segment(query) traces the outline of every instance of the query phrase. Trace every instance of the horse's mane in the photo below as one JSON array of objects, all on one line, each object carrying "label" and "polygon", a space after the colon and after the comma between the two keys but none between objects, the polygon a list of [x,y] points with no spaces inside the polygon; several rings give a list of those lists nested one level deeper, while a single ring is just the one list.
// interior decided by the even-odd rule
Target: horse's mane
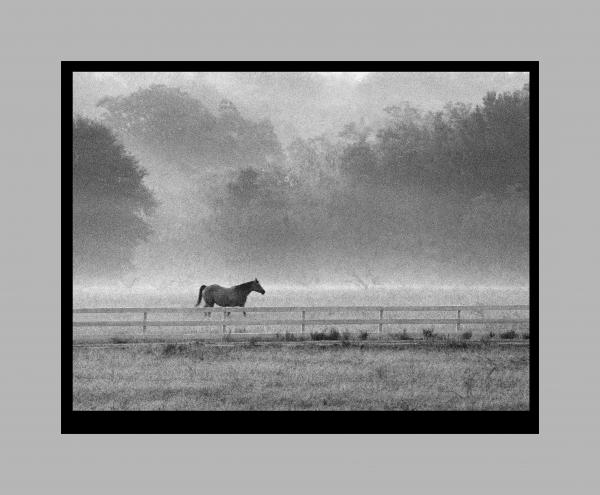
[{"label": "horse's mane", "polygon": [[254,282],[255,281],[251,281],[237,285],[232,288],[236,289],[250,289]]}]

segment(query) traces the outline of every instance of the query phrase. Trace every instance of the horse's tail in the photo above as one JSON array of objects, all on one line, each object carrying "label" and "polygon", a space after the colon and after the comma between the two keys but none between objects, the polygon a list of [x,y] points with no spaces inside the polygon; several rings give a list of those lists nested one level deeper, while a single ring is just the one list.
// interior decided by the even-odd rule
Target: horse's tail
[{"label": "horse's tail", "polygon": [[195,306],[198,306],[201,302],[203,290],[206,288],[206,285],[202,285],[199,290],[199,295],[198,300]]}]

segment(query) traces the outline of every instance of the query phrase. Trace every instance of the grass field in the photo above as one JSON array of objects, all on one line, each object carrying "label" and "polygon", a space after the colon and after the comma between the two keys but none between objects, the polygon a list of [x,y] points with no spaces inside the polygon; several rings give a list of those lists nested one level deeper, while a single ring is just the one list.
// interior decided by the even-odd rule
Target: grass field
[{"label": "grass field", "polygon": [[[305,335],[299,335],[299,326],[263,326],[227,327],[231,335],[221,335],[221,314],[214,313],[214,327],[152,327],[143,334],[141,327],[99,327],[73,328],[73,343],[171,342],[167,344],[127,345],[120,347],[74,347],[74,408],[110,410],[173,409],[177,410],[326,409],[465,410],[469,409],[518,410],[528,409],[529,381],[529,346],[500,345],[498,339],[528,338],[529,325],[471,325],[456,333],[453,325],[436,325],[432,331],[439,336],[413,346],[416,339],[423,339],[428,328],[418,325],[407,326],[386,325],[382,334],[377,335],[377,325],[307,327]],[[294,289],[270,286],[261,280],[267,292],[265,297],[252,293],[247,306],[453,305],[528,304],[528,287],[405,287],[361,289],[345,288]],[[190,287],[75,288],[73,307],[192,307],[197,298],[197,286],[190,283]],[[377,313],[353,312],[328,312],[306,317],[377,318]],[[421,318],[456,317],[450,313],[387,313],[385,317]],[[338,333],[336,345],[320,346],[311,333],[328,333],[328,340],[333,329]],[[112,319],[141,319],[141,315],[77,315],[79,320]],[[486,312],[484,316],[502,318],[521,317],[522,313],[506,311]],[[378,346],[381,340],[404,342],[403,348]],[[233,342],[244,340],[247,344],[216,348],[207,344]],[[253,313],[247,318],[278,319],[282,315]],[[198,314],[189,313],[176,315],[178,320],[198,319]],[[281,332],[274,336],[249,336],[247,332]],[[464,313],[462,317],[480,317],[484,314]],[[516,332],[512,337],[502,336],[507,330]],[[257,341],[280,341],[258,346]],[[299,318],[299,314],[283,314],[288,318]],[[164,315],[151,315],[152,319],[163,319]],[[309,340],[296,346],[298,340]]]},{"label": "grass field", "polygon": [[73,405],[76,410],[364,410],[528,410],[529,382],[529,347],[479,343],[463,344],[433,341],[403,348],[387,348],[356,342],[324,346],[314,343],[293,344],[272,343],[267,346],[252,344],[217,347],[198,342],[107,347],[74,347]]}]

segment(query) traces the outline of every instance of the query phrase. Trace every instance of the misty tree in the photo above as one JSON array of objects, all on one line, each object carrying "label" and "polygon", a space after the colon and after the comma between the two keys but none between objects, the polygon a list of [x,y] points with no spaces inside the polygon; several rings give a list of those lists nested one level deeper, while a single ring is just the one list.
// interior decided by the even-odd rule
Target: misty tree
[{"label": "misty tree", "polygon": [[389,117],[389,124],[378,132],[378,146],[380,150],[381,158],[382,177],[385,181],[398,184],[409,183],[431,183],[431,129],[420,111],[406,103],[404,104],[383,109]]},{"label": "misty tree", "polygon": [[312,191],[316,193],[320,190],[325,190],[335,181],[339,179],[340,157],[340,145],[330,141],[325,135],[316,137],[307,139],[298,138],[291,142],[286,150],[287,154],[287,168],[295,180],[297,186],[308,186]]},{"label": "misty tree", "polygon": [[473,197],[480,192],[490,192],[501,193],[514,184],[520,184],[527,189],[529,181],[529,91],[526,86],[522,90],[500,94],[490,92],[484,98],[482,104],[472,109],[460,104],[446,106],[444,117],[438,120],[434,138],[438,147],[435,154],[438,164],[450,160],[452,170],[456,171],[453,186],[472,191]]},{"label": "misty tree", "polygon": [[345,175],[353,181],[365,182],[369,182],[378,178],[380,173],[380,163],[375,151],[365,136],[360,136],[357,141],[350,144],[345,147],[340,158],[340,168]]},{"label": "misty tree", "polygon": [[491,92],[484,97],[481,104],[474,107],[460,103],[450,103],[441,111],[424,113],[406,103],[388,107],[384,110],[388,118],[386,124],[377,131],[375,143],[368,139],[367,134],[354,124],[347,125],[340,135],[347,141],[341,160],[341,169],[350,179],[366,182],[376,182],[400,186],[411,185],[437,190],[448,188],[459,191],[472,197],[486,191],[500,193],[513,184],[520,184],[527,188],[529,181],[529,92],[526,86],[521,90],[499,94]]},{"label": "misty tree", "polygon": [[241,168],[251,166],[262,168],[282,159],[282,149],[269,120],[253,121],[244,117],[231,101],[224,99],[213,112],[201,101],[182,89],[161,85],[152,85],[125,96],[105,97],[98,102],[98,106],[105,109],[104,122],[135,147],[142,148],[156,157],[186,171],[225,167]]},{"label": "misty tree", "polygon": [[502,94],[488,93],[479,105],[474,107],[461,103],[450,103],[441,111],[424,113],[405,103],[386,108],[387,120],[378,131],[374,140],[361,133],[359,126],[348,125],[342,132],[344,145],[340,157],[340,170],[350,181],[348,188],[330,189],[329,216],[332,225],[342,225],[336,234],[346,246],[355,246],[355,252],[347,252],[350,267],[353,260],[359,260],[351,276],[362,286],[373,278],[368,271],[369,257],[363,257],[361,253],[373,253],[370,246],[378,246],[378,257],[387,259],[389,263],[409,259],[416,263],[442,263],[450,257],[458,264],[463,261],[469,268],[490,266],[492,258],[505,270],[520,271],[527,262],[528,245],[529,123],[529,90],[526,86],[522,90]]},{"label": "misty tree", "polygon": [[295,237],[295,229],[290,213],[290,201],[293,194],[282,170],[258,171],[252,168],[241,169],[227,185],[225,191],[214,198],[212,202],[212,215],[207,219],[206,227],[209,232],[223,241],[223,252],[238,260],[242,260],[251,255],[255,256],[261,253],[265,256],[286,246],[294,245]]},{"label": "misty tree", "polygon": [[461,219],[460,232],[462,237],[461,248],[462,252],[475,266],[493,262],[502,271],[520,270],[524,273],[528,273],[529,236],[530,214],[528,193],[519,185],[510,186],[504,194],[483,193],[475,197],[465,209]]},{"label": "misty tree", "polygon": [[152,193],[144,184],[145,171],[138,164],[135,158],[127,153],[112,131],[100,123],[83,118],[74,118],[73,124],[73,267],[75,276],[108,276],[121,274],[131,268],[135,246],[147,239],[151,231],[146,219],[157,205]]}]

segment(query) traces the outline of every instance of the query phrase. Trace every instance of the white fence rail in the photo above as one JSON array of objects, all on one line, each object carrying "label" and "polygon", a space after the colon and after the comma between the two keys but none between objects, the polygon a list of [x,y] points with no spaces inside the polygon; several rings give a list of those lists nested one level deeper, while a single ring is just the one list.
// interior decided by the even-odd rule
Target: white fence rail
[{"label": "white fence rail", "polygon": [[[73,327],[141,327],[144,333],[148,327],[208,327],[221,326],[222,333],[226,333],[228,327],[253,325],[284,326],[297,325],[304,334],[306,326],[331,325],[378,325],[379,332],[383,332],[383,325],[395,324],[404,325],[424,324],[433,325],[455,325],[456,331],[460,331],[461,325],[482,324],[509,324],[528,323],[530,318],[461,318],[461,312],[475,312],[481,315],[483,311],[529,311],[529,305],[481,305],[479,306],[323,306],[287,307],[175,308],[86,308],[73,309],[73,314],[139,314],[143,317],[139,320],[109,320],[89,321],[73,320]],[[222,314],[222,320],[218,321],[208,319],[200,320],[186,320],[154,321],[148,320],[148,314],[171,313],[202,314],[207,313]],[[228,313],[301,313],[301,319],[282,319],[266,320],[240,319],[234,320],[228,319]],[[306,319],[306,313],[321,313],[324,312],[378,312],[378,318],[368,319],[363,318],[353,319],[327,319],[320,318]],[[457,318],[384,318],[384,312],[445,312],[456,313]]]}]

